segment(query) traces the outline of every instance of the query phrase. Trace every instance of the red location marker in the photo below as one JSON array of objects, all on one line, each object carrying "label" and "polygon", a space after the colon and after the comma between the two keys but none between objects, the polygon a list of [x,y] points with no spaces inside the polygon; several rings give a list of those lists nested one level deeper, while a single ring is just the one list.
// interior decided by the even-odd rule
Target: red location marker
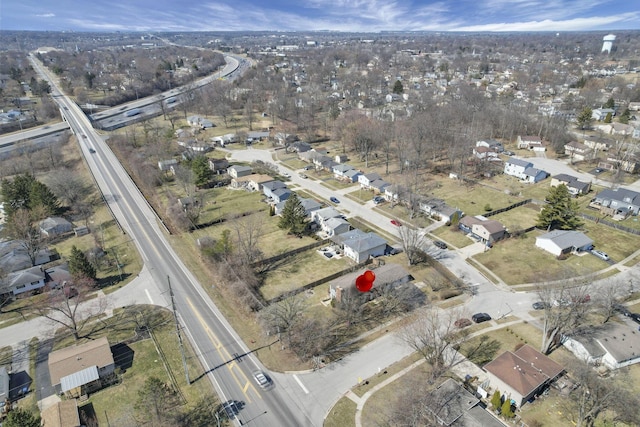
[{"label": "red location marker", "polygon": [[372,271],[368,270],[361,275],[356,278],[356,288],[361,292],[367,292],[371,290],[373,286],[375,279],[375,275]]}]

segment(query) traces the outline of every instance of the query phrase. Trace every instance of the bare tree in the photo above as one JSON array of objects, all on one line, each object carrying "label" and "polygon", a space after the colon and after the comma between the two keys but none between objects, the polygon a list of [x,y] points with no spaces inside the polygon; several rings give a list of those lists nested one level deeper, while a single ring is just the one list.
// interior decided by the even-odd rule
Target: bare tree
[{"label": "bare tree", "polygon": [[631,426],[636,423],[640,415],[635,394],[621,378],[603,378],[590,366],[584,362],[577,362],[571,372],[572,377],[578,385],[578,389],[569,394],[564,403],[568,408],[571,415],[571,421],[575,423],[577,427],[593,427],[598,419],[605,416],[612,421],[628,422]]},{"label": "bare tree", "polygon": [[244,217],[236,218],[230,221],[236,236],[234,247],[239,249],[239,255],[246,264],[251,264],[256,261],[263,255],[259,247],[259,241],[263,234],[263,220],[261,216],[257,215],[250,215]]},{"label": "bare tree", "polygon": [[406,253],[409,265],[413,265],[424,261],[426,256],[424,251],[428,244],[428,240],[420,230],[406,225],[398,228],[404,252]]},{"label": "bare tree", "polygon": [[469,334],[466,329],[461,329],[455,326],[455,321],[458,317],[456,312],[452,311],[444,313],[436,308],[431,307],[419,312],[407,319],[406,324],[400,331],[400,338],[423,357],[431,366],[431,373],[432,379],[438,378],[452,367],[458,364],[465,359],[458,354],[456,350],[461,344],[467,340]]},{"label": "bare tree", "polygon": [[280,336],[284,333],[286,345],[291,346],[291,335],[295,325],[303,320],[303,315],[307,308],[307,305],[303,297],[299,294],[284,298],[261,311],[260,316],[266,329],[272,333],[276,333]]},{"label": "bare tree", "polygon": [[30,259],[32,266],[35,265],[35,261],[38,253],[44,246],[44,242],[39,229],[34,224],[34,218],[38,216],[32,211],[25,209],[19,209],[10,217],[6,224],[6,234],[10,237],[18,241]]},{"label": "bare tree", "polygon": [[616,314],[616,307],[624,297],[627,292],[621,288],[622,283],[618,280],[612,280],[605,283],[600,286],[594,299],[596,304],[597,310],[603,317],[602,324],[607,322]]},{"label": "bare tree", "polygon": [[69,206],[75,206],[76,203],[87,195],[89,190],[82,178],[78,174],[71,170],[66,168],[62,168],[53,171],[48,175],[47,184],[50,189],[57,197],[65,202]]},{"label": "bare tree", "polygon": [[93,280],[89,279],[78,279],[71,283],[67,283],[60,289],[53,290],[47,294],[45,298],[33,304],[29,309],[34,313],[47,319],[61,327],[73,335],[76,340],[80,338],[80,335],[89,322],[93,321],[105,311],[107,307],[107,300],[104,298],[93,298],[92,292]]},{"label": "bare tree", "polygon": [[571,281],[567,281],[562,287],[554,287],[545,283],[538,289],[538,294],[545,307],[543,319],[543,331],[541,347],[541,353],[548,354],[558,346],[563,335],[577,328],[584,322],[589,306],[586,302],[588,298],[584,284]]}]

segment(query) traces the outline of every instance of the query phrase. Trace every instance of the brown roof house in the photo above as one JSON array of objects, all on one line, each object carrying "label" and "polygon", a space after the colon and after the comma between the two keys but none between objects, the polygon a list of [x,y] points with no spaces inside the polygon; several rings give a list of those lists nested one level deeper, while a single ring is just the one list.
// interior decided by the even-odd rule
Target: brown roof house
[{"label": "brown roof house", "polygon": [[69,347],[50,353],[48,361],[51,381],[58,393],[63,393],[69,397],[78,397],[100,389],[108,378],[114,373],[115,367],[114,359],[107,338],[103,337],[83,344]]},{"label": "brown roof house", "polygon": [[58,402],[53,405],[43,409],[41,414],[42,418],[42,427],[79,427],[81,426],[77,403],[76,399],[69,399]]},{"label": "brown roof house", "polygon": [[459,228],[464,232],[469,234],[473,237],[491,246],[493,243],[506,237],[507,232],[505,226],[498,221],[488,219],[482,216],[467,216],[459,220]]},{"label": "brown roof house", "polygon": [[563,372],[564,368],[547,356],[528,345],[524,345],[514,352],[507,351],[483,367],[488,375],[492,389],[500,391],[505,399],[511,399],[519,407],[539,393]]}]

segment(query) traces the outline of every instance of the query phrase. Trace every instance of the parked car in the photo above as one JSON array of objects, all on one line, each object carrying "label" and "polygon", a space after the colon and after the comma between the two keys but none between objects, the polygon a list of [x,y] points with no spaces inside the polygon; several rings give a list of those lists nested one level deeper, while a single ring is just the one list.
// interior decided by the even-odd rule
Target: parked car
[{"label": "parked car", "polygon": [[454,322],[454,325],[458,328],[463,328],[471,325],[473,323],[467,318],[460,318]]},{"label": "parked car", "polygon": [[446,249],[448,248],[447,244],[441,241],[437,241],[437,240],[433,242],[435,246],[441,249]]},{"label": "parked car", "polygon": [[609,256],[604,252],[599,250],[594,250],[596,249],[592,250],[591,249],[591,253],[597,257],[605,261],[607,261],[609,260]]},{"label": "parked car", "polygon": [[622,304],[616,303],[617,304],[613,304],[612,308],[617,312],[623,315],[624,316],[629,316],[632,314],[626,306]]},{"label": "parked car", "polygon": [[270,386],[271,384],[271,380],[263,371],[259,370],[254,372],[253,373],[253,377],[256,382],[260,387],[264,389]]},{"label": "parked car", "polygon": [[546,308],[547,308],[547,304],[541,301],[537,301],[532,304],[533,309],[538,310],[542,310]]},{"label": "parked car", "polygon": [[402,225],[399,221],[395,220],[390,220],[391,224],[398,227],[402,226]]},{"label": "parked car", "polygon": [[302,173],[301,174],[300,172],[299,177],[303,179],[307,179],[308,178],[306,174]]},{"label": "parked car", "polygon": [[373,199],[374,204],[378,205],[379,204],[385,201],[384,197],[380,196],[375,196]]},{"label": "parked car", "polygon": [[640,323],[640,314],[636,313],[630,313],[628,317],[629,317],[634,321],[638,323]]},{"label": "parked car", "polygon": [[308,165],[303,168],[306,171],[312,170],[315,167],[312,165]]},{"label": "parked car", "polygon": [[503,154],[508,156],[512,156],[516,154],[515,153],[511,151],[506,150],[502,152],[504,153]]},{"label": "parked car", "polygon": [[340,203],[339,199],[335,198],[337,197],[332,196],[331,198],[330,196],[330,201],[336,204],[339,204]]},{"label": "parked car", "polygon": [[491,316],[489,314],[485,313],[477,313],[472,316],[472,320],[476,323],[480,323],[491,320]]}]

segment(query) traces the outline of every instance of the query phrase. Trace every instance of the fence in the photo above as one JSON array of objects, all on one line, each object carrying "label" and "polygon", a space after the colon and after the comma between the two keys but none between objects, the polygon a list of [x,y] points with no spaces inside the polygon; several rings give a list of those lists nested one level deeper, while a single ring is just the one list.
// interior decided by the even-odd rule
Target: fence
[{"label": "fence", "polygon": [[640,235],[640,230],[635,229],[624,226],[620,224],[615,223],[608,221],[583,213],[581,217],[595,222],[596,224],[600,223],[610,227],[636,235]]},{"label": "fence", "polygon": [[266,265],[276,262],[280,260],[297,254],[323,245],[329,241],[326,238],[325,240],[321,240],[299,248],[291,250],[281,254],[265,259],[255,262],[250,266],[255,269],[260,268],[260,269]]},{"label": "fence", "polygon": [[526,199],[526,200],[521,201],[506,207],[488,212],[488,213],[483,214],[484,217],[488,217],[496,215],[500,213],[505,212],[530,203],[534,200],[530,199]]}]

